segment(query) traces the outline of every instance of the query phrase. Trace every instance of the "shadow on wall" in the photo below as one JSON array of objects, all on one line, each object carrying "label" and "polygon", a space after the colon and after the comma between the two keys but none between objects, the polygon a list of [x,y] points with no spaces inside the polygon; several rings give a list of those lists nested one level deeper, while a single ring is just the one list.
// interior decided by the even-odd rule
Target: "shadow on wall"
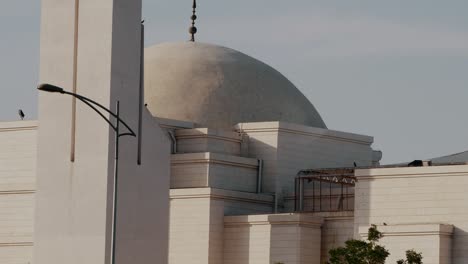
[{"label": "shadow on wall", "polygon": [[452,240],[450,244],[451,246],[451,251],[449,252],[452,257],[452,262],[450,263],[465,263],[467,259],[462,257],[467,254],[466,248],[468,237],[468,232],[465,230],[454,225]]},{"label": "shadow on wall", "polygon": [[267,135],[256,138],[250,136],[248,146],[248,158],[254,158],[263,160],[262,176],[261,185],[261,192],[273,194],[277,192],[277,153],[276,140],[272,142],[272,138],[276,135],[272,133],[271,136]]},{"label": "shadow on wall", "polygon": [[354,238],[360,239],[359,230],[359,226],[364,226],[368,227],[372,224],[382,224],[380,223],[370,223],[370,206],[372,194],[373,191],[371,187],[373,181],[359,181],[359,177],[357,177],[354,193],[355,193],[354,202]]}]

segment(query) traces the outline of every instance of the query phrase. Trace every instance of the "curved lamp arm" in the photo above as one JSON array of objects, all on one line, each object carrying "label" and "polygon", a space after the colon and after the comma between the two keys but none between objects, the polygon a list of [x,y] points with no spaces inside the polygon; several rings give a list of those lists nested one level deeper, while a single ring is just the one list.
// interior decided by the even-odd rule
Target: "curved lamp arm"
[{"label": "curved lamp arm", "polygon": [[135,133],[121,118],[105,107],[95,101],[91,99],[75,93],[65,91],[63,88],[49,84],[40,84],[37,89],[41,91],[56,93],[66,94],[75,97],[87,105],[100,115],[113,129],[117,133],[117,128],[113,125],[111,121],[102,114],[95,106],[100,108],[108,113],[115,118],[125,126],[129,131],[129,133],[122,133],[117,136],[131,136],[136,137]]}]

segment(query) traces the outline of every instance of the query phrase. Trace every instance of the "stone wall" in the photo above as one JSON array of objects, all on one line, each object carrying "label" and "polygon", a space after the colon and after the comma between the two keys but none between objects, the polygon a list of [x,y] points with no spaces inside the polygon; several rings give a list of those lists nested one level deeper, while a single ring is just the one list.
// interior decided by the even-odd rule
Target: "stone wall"
[{"label": "stone wall", "polygon": [[189,188],[185,189],[172,189],[170,201],[170,227],[169,250],[169,264],[184,264],[188,263],[201,264],[218,264],[223,262],[225,234],[229,236],[229,234],[224,232],[224,216],[227,215],[271,212],[273,205],[273,200],[272,196],[259,194],[231,191],[209,188]]},{"label": "stone wall", "polygon": [[[395,225],[379,225],[377,229],[383,233],[383,238],[379,240],[379,244],[384,245],[391,255],[387,258],[387,263],[396,263],[397,260],[401,259],[405,259],[405,254],[406,250],[414,249],[418,252],[422,252],[423,258],[423,263],[434,264],[451,264],[451,243],[453,232],[453,226],[440,224],[399,224]],[[359,235],[364,239],[367,239],[368,227],[359,227]]]},{"label": "stone wall", "polygon": [[217,129],[203,128],[197,128],[195,129],[179,129],[175,131],[175,136],[177,140],[177,153],[192,153],[209,152],[240,156],[241,152],[241,137],[239,133]]},{"label": "stone wall", "polygon": [[[257,123],[244,123],[236,125],[236,129],[249,136],[249,156],[264,160],[263,191],[277,193],[281,203],[284,197],[294,195],[294,179],[299,171],[304,169],[319,168],[348,167],[353,167],[355,162],[360,166],[369,166],[378,161],[373,160],[377,157],[371,147],[373,141],[372,137],[336,131],[281,122],[261,122]],[[287,204],[280,204],[283,211],[290,212]]]},{"label": "stone wall", "polygon": [[321,227],[323,220],[322,218],[304,214],[277,214],[273,215],[228,216],[224,218],[225,235],[224,240],[224,264],[249,264],[253,263],[257,264],[283,263],[292,264],[320,264]]},{"label": "stone wall", "polygon": [[[448,252],[446,247],[447,241],[441,242],[441,246],[429,245],[415,241],[410,247],[422,252],[426,258],[424,263],[468,263],[468,196],[466,190],[468,190],[468,165],[454,165],[452,166],[441,166],[368,169],[355,171],[357,176],[355,210],[355,236],[359,237],[359,230],[372,224],[383,225],[395,225],[444,224],[453,225],[452,262],[447,262],[432,258],[434,250]],[[403,236],[392,238],[391,244],[404,244],[407,239]],[[415,236],[422,236],[419,241],[424,241],[425,236],[413,230]],[[403,256],[404,252],[394,252],[395,256]],[[440,252],[439,256],[446,256],[447,253]]]},{"label": "stone wall", "polygon": [[205,153],[173,154],[171,161],[171,188],[192,188],[209,187],[221,189],[233,190],[249,192],[256,192],[257,185],[258,161],[254,159],[216,153],[210,153]]},{"label": "stone wall", "polygon": [[0,263],[4,264],[17,263],[28,263],[32,262],[33,243],[34,207],[35,185],[36,153],[37,121],[22,121],[20,122],[4,122],[0,123]]},{"label": "stone wall", "polygon": [[344,246],[346,241],[353,238],[354,235],[353,230],[354,221],[353,212],[324,212],[320,213],[315,213],[312,215],[323,217],[324,219],[324,223],[322,227],[321,255],[321,263],[325,263],[329,257],[329,250],[339,247]]}]

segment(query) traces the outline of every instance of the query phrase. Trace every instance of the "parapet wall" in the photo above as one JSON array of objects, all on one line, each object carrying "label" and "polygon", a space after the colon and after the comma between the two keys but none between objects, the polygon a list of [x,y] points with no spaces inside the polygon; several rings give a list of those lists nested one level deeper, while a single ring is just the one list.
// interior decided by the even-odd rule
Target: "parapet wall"
[{"label": "parapet wall", "polygon": [[34,199],[36,191],[36,171],[37,133],[37,121],[20,121],[18,122],[1,122],[0,125],[0,263],[27,263],[32,262],[33,246],[34,206]]},{"label": "parapet wall", "polygon": [[[383,226],[381,230],[391,232],[393,236],[383,240],[385,246],[393,248],[400,244],[422,252],[425,258],[423,263],[436,263],[440,264],[451,263],[468,263],[468,197],[467,193],[468,187],[468,165],[456,165],[452,166],[440,166],[366,169],[356,170],[357,182],[355,192],[355,237],[359,237],[362,230],[368,228],[370,224],[397,226],[393,229]],[[446,238],[450,232],[440,224],[454,226],[453,231],[452,244],[448,242]],[[400,249],[393,253],[392,260],[397,257],[403,257],[404,252]],[[432,233],[422,232],[428,226],[434,229]],[[403,228],[414,228],[402,234]],[[451,251],[452,257],[448,256]]]},{"label": "parapet wall", "polygon": [[281,122],[261,122],[257,123],[244,123],[236,125],[236,130],[249,136],[249,156],[264,160],[264,168],[263,189],[267,192],[276,192],[281,197],[288,196],[294,193],[294,179],[299,171],[304,169],[321,168],[353,167],[355,161],[358,166],[370,166],[378,161],[371,146],[374,138],[367,136],[361,135]]},{"label": "parapet wall", "polygon": [[274,215],[229,216],[224,218],[224,264],[263,264],[278,263],[299,264],[303,263],[314,264],[320,264],[321,227],[323,222],[323,218],[304,214],[278,214]]}]

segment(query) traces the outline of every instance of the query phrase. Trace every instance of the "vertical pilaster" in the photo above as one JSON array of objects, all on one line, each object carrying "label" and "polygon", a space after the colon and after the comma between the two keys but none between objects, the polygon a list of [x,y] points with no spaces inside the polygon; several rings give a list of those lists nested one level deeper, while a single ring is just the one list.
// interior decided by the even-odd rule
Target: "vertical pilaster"
[{"label": "vertical pilaster", "polygon": [[[78,101],[75,106],[71,97],[59,94],[41,94],[39,106],[40,116],[38,163],[38,190],[36,212],[35,264],[94,263],[110,263],[112,233],[114,132],[93,110]],[[141,0],[78,0],[42,0],[41,66],[41,82],[51,83],[90,98],[113,110],[116,101],[120,101],[121,116],[136,132],[139,114],[139,99],[141,36]],[[163,263],[167,261],[169,167],[170,144],[168,139],[146,109],[142,114],[142,156],[141,165],[137,165],[137,138],[123,136],[120,141],[118,216],[116,238],[116,263]]]}]

